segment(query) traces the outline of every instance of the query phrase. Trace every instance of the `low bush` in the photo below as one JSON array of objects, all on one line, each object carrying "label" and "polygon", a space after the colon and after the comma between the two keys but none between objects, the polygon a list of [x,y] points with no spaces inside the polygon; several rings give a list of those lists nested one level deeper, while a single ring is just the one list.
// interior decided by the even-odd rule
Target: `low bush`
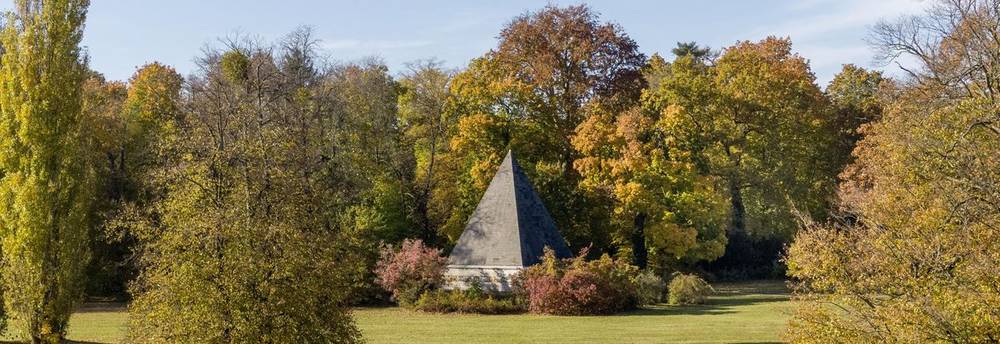
[{"label": "low bush", "polygon": [[698,276],[693,274],[688,274],[676,273],[669,285],[669,303],[675,305],[680,305],[703,304],[707,298],[714,290],[705,280]]},{"label": "low bush", "polygon": [[441,256],[441,251],[427,246],[420,240],[407,240],[403,242],[398,250],[391,246],[383,246],[380,251],[380,258],[375,269],[378,284],[391,293],[393,298],[402,306],[409,307],[423,294],[440,286],[444,280],[444,272],[446,268],[446,258]]},{"label": "low bush", "polygon": [[526,308],[523,302],[518,302],[517,298],[510,295],[496,295],[466,291],[433,290],[424,292],[414,305],[413,309],[426,312],[443,313],[465,313],[488,314],[513,314],[525,312]]},{"label": "low bush", "polygon": [[553,251],[546,249],[543,262],[524,270],[517,279],[518,291],[527,299],[529,311],[533,313],[561,315],[582,315],[611,314],[634,308],[638,305],[637,286],[638,269],[626,262],[613,260],[607,254],[595,261],[585,261],[586,251],[582,253],[576,258],[561,260],[556,258]]},{"label": "low bush", "polygon": [[648,270],[638,275],[637,280],[638,289],[637,290],[637,295],[639,304],[644,305],[648,305],[660,303],[663,301],[666,290],[666,282],[657,274],[654,271]]}]

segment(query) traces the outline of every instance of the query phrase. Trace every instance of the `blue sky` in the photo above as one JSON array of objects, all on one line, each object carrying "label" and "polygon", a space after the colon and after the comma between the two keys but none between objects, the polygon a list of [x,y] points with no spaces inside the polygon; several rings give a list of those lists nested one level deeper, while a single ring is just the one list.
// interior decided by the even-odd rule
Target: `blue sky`
[{"label": "blue sky", "polygon": [[[394,72],[404,71],[407,61],[436,57],[450,67],[459,67],[493,47],[501,27],[516,15],[545,6],[548,1],[404,1],[316,1],[294,0],[273,1],[203,0],[142,1],[126,0],[97,0],[92,2],[84,42],[90,55],[92,67],[112,79],[125,80],[143,63],[158,61],[171,65],[184,74],[193,71],[195,58],[206,45],[218,44],[218,38],[241,32],[268,41],[277,39],[301,25],[312,26],[329,54],[336,59],[346,61],[371,56],[381,57]],[[846,63],[873,67],[872,51],[865,42],[869,27],[881,18],[895,18],[904,14],[918,13],[928,3],[913,0],[687,1],[656,1],[596,0],[587,2],[604,20],[619,23],[647,55],[656,52],[667,55],[677,41],[695,41],[716,48],[728,46],[739,40],[757,40],[769,35],[792,37],[795,50],[809,60],[822,86]],[[581,1],[552,1],[556,4],[575,4]],[[895,67],[889,65],[886,70],[893,75]]]}]

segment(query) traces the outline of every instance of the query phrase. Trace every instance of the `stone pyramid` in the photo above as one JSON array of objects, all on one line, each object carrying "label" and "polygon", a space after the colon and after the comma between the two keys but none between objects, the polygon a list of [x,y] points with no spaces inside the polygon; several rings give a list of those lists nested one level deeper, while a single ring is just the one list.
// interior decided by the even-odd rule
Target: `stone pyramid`
[{"label": "stone pyramid", "polygon": [[559,233],[552,218],[514,157],[513,152],[509,151],[491,182],[449,257],[449,264],[455,266],[526,267],[540,262],[543,255],[543,248],[547,246],[553,249],[558,257],[567,258],[573,256],[563,238]]}]

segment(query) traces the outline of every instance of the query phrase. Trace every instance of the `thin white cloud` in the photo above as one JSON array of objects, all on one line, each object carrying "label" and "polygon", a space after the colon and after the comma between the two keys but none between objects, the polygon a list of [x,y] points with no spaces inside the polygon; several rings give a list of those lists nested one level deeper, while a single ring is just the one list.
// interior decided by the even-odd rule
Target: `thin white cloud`
[{"label": "thin white cloud", "polygon": [[335,50],[368,51],[375,51],[399,49],[406,49],[426,47],[434,44],[428,40],[368,40],[346,39],[330,40],[322,45],[328,49]]},{"label": "thin white cloud", "polygon": [[822,5],[828,5],[832,3],[836,3],[836,1],[828,0],[801,0],[797,1],[794,1],[788,4],[786,8],[793,11],[805,10],[814,8],[818,7]]},{"label": "thin white cloud", "polygon": [[[806,0],[802,2],[792,2],[777,10],[781,12],[781,20],[750,30],[752,39],[759,39],[769,35],[791,38],[794,44],[793,49],[802,56],[810,60],[810,64],[821,85],[825,85],[840,69],[843,64],[852,63],[865,67],[876,67],[872,49],[864,41],[868,28],[880,20],[894,20],[902,16],[920,14],[931,5],[933,1],[909,0]],[[890,75],[894,74],[893,68],[887,68]]]},{"label": "thin white cloud", "polygon": [[769,35],[790,36],[797,41],[814,39],[824,35],[844,30],[862,28],[871,25],[881,19],[891,19],[904,15],[919,13],[929,5],[930,1],[908,0],[887,0],[873,1],[865,0],[821,1],[817,0],[790,7],[787,17],[794,19],[765,26],[754,30],[758,36]]},{"label": "thin white cloud", "polygon": [[811,67],[815,69],[838,68],[843,64],[854,62],[864,65],[868,65],[871,61],[865,61],[871,58],[871,50],[867,45],[844,46],[835,46],[837,47],[811,44],[797,44],[792,48],[802,56],[809,59]]}]

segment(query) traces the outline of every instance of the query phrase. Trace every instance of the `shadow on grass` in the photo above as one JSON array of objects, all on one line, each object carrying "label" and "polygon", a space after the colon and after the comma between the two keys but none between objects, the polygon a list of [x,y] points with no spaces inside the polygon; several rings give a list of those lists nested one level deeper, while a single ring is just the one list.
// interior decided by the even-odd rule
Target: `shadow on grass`
[{"label": "shadow on grass", "polygon": [[[64,344],[105,344],[103,343],[97,342],[79,341],[68,340],[61,342]],[[24,344],[29,342],[9,341],[0,341],[0,344]]]},{"label": "shadow on grass", "polygon": [[127,311],[127,304],[123,302],[87,302],[82,305],[75,310],[74,313],[90,313],[113,312],[123,312]]},{"label": "shadow on grass", "polygon": [[779,294],[742,295],[737,297],[715,297],[711,298],[703,305],[674,306],[668,305],[658,305],[650,306],[634,311],[621,314],[627,316],[658,316],[681,315],[712,315],[736,313],[736,308],[758,304],[789,301],[790,297],[786,294]]},{"label": "shadow on grass", "polygon": [[764,280],[760,281],[727,283],[718,283],[713,285],[717,295],[743,295],[762,294],[773,295],[790,294],[791,291],[786,281],[778,280]]}]

